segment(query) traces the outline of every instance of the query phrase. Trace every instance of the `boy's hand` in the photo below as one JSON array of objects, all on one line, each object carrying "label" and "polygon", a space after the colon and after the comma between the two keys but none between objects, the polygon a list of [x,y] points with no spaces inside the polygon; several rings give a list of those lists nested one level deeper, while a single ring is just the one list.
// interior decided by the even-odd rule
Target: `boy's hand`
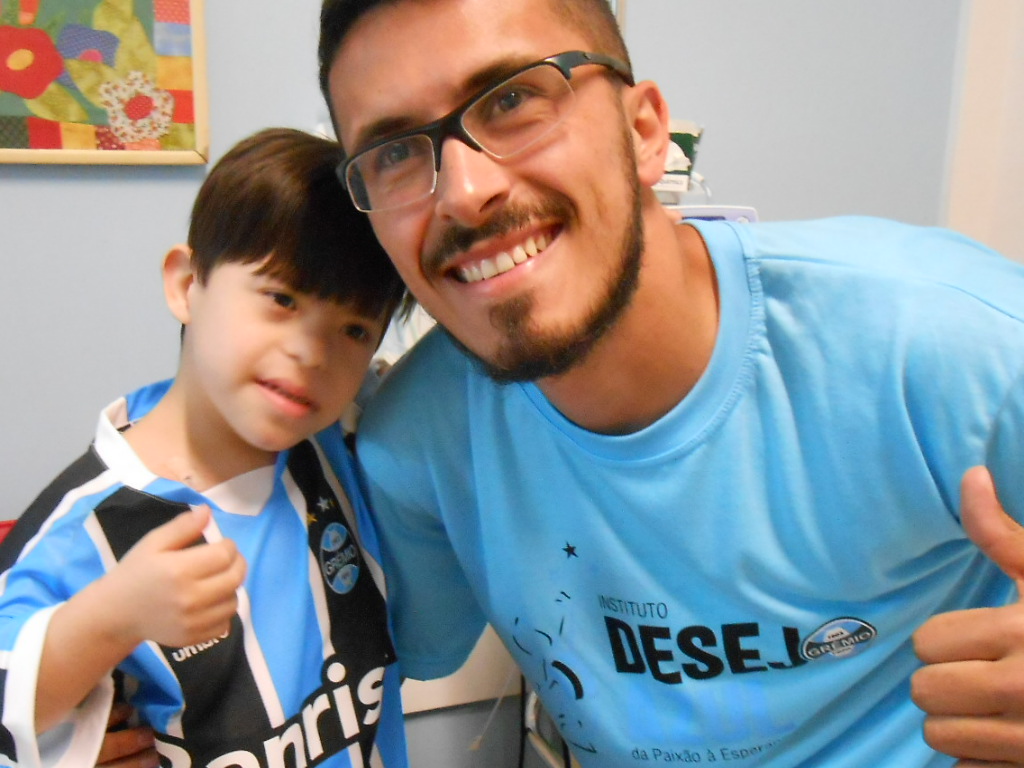
[{"label": "boy's hand", "polygon": [[[41,734],[61,722],[69,710],[78,705],[104,676],[146,639],[172,648],[200,643],[225,634],[237,607],[236,590],[244,581],[246,565],[233,542],[198,543],[211,514],[207,506],[187,511],[145,535],[108,574],[93,582],[56,609],[48,624],[36,688],[35,731]],[[139,765],[130,761],[122,766]]]},{"label": "boy's hand", "polygon": [[233,542],[225,539],[212,543],[197,543],[209,519],[210,510],[204,506],[183,513],[144,536],[109,574],[107,587],[114,599],[109,604],[116,608],[121,637],[135,644],[147,639],[171,647],[187,646],[224,635],[237,608],[236,590],[244,581],[246,564]]},{"label": "boy's hand", "polygon": [[122,702],[116,702],[112,708],[107,730],[97,761],[97,768],[159,768],[159,756],[155,748],[154,734],[151,728],[143,726],[131,727],[121,730],[116,730],[126,722],[132,713],[131,706]]}]

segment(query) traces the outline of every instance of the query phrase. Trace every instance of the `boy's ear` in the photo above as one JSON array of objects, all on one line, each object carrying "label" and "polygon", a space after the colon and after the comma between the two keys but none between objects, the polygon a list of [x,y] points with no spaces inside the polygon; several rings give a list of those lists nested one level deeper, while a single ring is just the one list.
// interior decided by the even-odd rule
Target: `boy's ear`
[{"label": "boy's ear", "polygon": [[630,123],[638,174],[641,185],[645,187],[651,187],[661,179],[664,173],[666,158],[669,147],[669,110],[666,101],[657,85],[651,81],[643,81],[626,90],[625,105]]},{"label": "boy's ear", "polygon": [[184,325],[188,324],[190,319],[190,311],[189,290],[195,281],[195,275],[192,268],[190,248],[184,244],[178,244],[171,248],[164,257],[162,270],[165,299],[170,310],[177,320]]}]

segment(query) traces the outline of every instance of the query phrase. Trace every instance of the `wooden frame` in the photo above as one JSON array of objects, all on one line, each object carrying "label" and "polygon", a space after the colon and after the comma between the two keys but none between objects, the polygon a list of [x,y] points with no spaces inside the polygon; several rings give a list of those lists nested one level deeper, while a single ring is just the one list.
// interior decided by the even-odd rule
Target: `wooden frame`
[{"label": "wooden frame", "polygon": [[209,155],[209,140],[203,0],[0,0],[0,163],[132,164],[205,164]]}]

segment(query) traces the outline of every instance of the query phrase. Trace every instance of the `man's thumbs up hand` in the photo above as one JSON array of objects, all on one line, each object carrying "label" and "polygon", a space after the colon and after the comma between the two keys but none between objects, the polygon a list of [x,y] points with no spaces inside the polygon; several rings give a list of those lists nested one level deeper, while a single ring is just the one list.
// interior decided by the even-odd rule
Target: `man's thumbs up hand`
[{"label": "man's thumbs up hand", "polygon": [[968,470],[963,477],[961,488],[962,522],[968,535],[1003,572],[1018,582],[1024,581],[1024,528],[1004,511],[997,497],[990,473],[983,467],[977,466]]},{"label": "man's thumbs up hand", "polygon": [[[962,758],[959,766],[1024,766],[1024,603],[1019,601],[1003,607],[972,609],[937,615],[924,624],[914,635],[915,651],[925,666],[912,677],[912,699],[927,715],[924,728],[925,740],[938,751]],[[1024,582],[1024,528],[1006,514],[998,500],[991,476],[985,467],[973,467],[965,473],[961,486],[961,514],[965,531],[981,550],[1021,587]]]}]

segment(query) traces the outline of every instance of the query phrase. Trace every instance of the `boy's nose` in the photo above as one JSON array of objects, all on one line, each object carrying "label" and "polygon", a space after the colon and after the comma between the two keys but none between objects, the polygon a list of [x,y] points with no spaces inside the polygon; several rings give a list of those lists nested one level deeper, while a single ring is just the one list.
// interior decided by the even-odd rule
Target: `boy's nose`
[{"label": "boy's nose", "polygon": [[317,368],[322,367],[326,359],[326,349],[327,345],[322,332],[317,328],[302,326],[289,335],[286,344],[287,351],[301,366],[309,368]]}]

